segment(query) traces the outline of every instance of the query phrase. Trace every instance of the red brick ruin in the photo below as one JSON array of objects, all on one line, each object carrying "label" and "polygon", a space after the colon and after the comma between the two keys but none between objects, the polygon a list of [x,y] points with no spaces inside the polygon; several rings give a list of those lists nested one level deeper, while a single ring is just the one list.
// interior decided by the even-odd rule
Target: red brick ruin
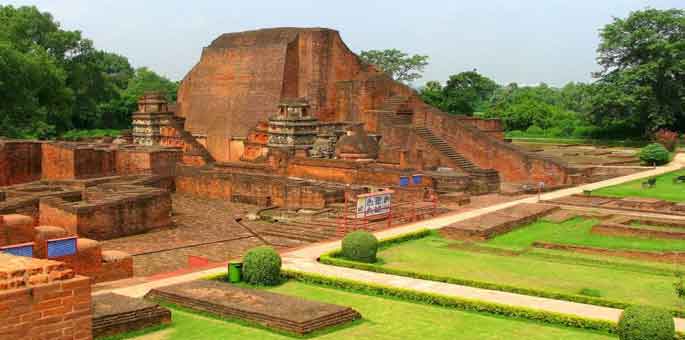
[{"label": "red brick ruin", "polygon": [[[38,290],[47,301],[61,295],[59,305],[77,321],[84,314],[88,284],[133,276],[133,258],[124,252],[103,250],[99,242],[171,227],[172,192],[266,207],[321,209],[344,203],[349,196],[387,188],[394,190],[394,201],[411,202],[429,200],[427,193],[473,195],[499,192],[501,182],[543,182],[550,188],[582,182],[583,173],[559,160],[526,151],[506,141],[500,120],[449,115],[423,102],[417,92],[364,62],[345,45],[337,31],[320,28],[276,28],[221,35],[203,50],[200,60],[180,83],[177,104],[169,104],[161,93],[145,93],[132,117],[133,130],[112,141],[36,141],[0,139],[0,250],[31,248],[33,258],[8,269],[0,266],[0,296],[7,289],[20,289],[11,298],[22,302]],[[23,315],[0,324],[0,333],[25,335]],[[74,251],[64,256],[51,256],[50,242],[74,242]],[[21,310],[44,320],[50,312],[37,310],[42,302],[34,298],[30,308]],[[53,326],[33,329],[30,338],[39,338],[53,330]],[[69,318],[54,324],[64,332],[71,332]],[[75,338],[90,338],[75,331]],[[23,268],[32,275],[19,275]]]}]

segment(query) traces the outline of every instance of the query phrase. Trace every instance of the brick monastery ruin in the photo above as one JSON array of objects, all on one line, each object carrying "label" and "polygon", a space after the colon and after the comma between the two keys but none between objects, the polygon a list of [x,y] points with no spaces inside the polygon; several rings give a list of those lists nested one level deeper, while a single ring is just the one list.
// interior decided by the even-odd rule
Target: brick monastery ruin
[{"label": "brick monastery ruin", "polygon": [[132,114],[133,131],[117,139],[91,142],[35,141],[0,139],[0,251],[37,258],[39,270],[27,277],[25,263],[0,272],[0,289],[27,288],[57,281],[66,289],[89,290],[78,285],[87,276],[92,284],[133,276],[133,258],[122,251],[103,250],[100,242],[172,227],[172,192],[264,207],[275,206],[287,209],[340,209],[340,205],[356,195],[391,188],[394,202],[416,202],[439,198],[499,192],[501,182],[545,183],[548,188],[577,184],[587,179],[590,169],[575,169],[557,159],[529,152],[505,141],[500,120],[449,115],[424,103],[413,89],[392,79],[373,66],[364,64],[344,43],[336,30],[317,28],[277,28],[221,35],[203,50],[201,59],[182,81],[176,104],[169,104],[159,93],[148,93],[140,99],[138,110]]}]

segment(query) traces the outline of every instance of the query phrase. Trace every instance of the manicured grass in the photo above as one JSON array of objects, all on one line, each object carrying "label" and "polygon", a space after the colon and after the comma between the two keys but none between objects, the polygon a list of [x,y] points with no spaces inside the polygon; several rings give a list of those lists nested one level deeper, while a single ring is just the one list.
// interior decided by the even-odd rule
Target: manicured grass
[{"label": "manicured grass", "polygon": [[610,236],[591,234],[590,229],[599,221],[591,219],[574,218],[561,224],[557,224],[541,220],[527,226],[499,236],[488,242],[488,244],[510,248],[521,249],[529,247],[533,242],[538,241],[613,249],[622,249],[646,251],[685,251],[685,240]]},{"label": "manicured grass", "polygon": [[593,195],[616,197],[630,197],[628,196],[654,198],[677,202],[685,202],[685,183],[677,184],[672,183],[674,177],[685,175],[685,170],[674,171],[657,177],[656,185],[652,188],[642,188],[642,184],[646,179],[639,180],[600,189],[592,192]]},{"label": "manicured grass", "polygon": [[[683,305],[676,297],[673,289],[674,277],[660,267],[662,272],[626,267],[587,261],[563,261],[546,259],[538,255],[527,255],[511,256],[460,250],[448,246],[459,242],[446,240],[437,235],[433,235],[422,239],[407,242],[382,250],[379,255],[384,267],[458,279],[462,279],[501,284],[515,287],[557,293],[578,295],[591,289],[598,292],[603,299],[634,304],[648,304],[677,309]],[[531,238],[517,237],[508,237],[516,242],[499,242],[508,245],[522,246],[528,242],[532,242]]]},{"label": "manicured grass", "polygon": [[575,138],[553,137],[526,135],[506,134],[506,138],[509,138],[516,142],[544,143],[549,144],[587,144],[597,146],[622,147],[642,147],[650,143],[647,141],[631,139],[621,140],[608,140],[585,138]]},{"label": "manicured grass", "polygon": [[[508,319],[391,299],[363,295],[291,281],[270,290],[275,292],[302,297],[308,299],[349,306],[363,314],[363,319],[353,324],[319,334],[309,338],[318,339],[453,339],[458,340],[489,339],[494,340],[509,339],[600,340],[616,339],[612,336],[573,329]],[[190,340],[211,339],[297,339],[297,337],[280,334],[238,322],[224,321],[199,315],[182,310],[173,309],[173,322],[170,328],[148,334],[138,339],[177,339]]]}]

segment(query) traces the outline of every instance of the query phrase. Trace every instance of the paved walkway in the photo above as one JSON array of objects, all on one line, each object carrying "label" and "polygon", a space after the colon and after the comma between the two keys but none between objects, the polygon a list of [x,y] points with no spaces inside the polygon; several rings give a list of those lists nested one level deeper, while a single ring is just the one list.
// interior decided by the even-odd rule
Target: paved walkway
[{"label": "paved walkway", "polygon": [[[477,300],[580,316],[590,318],[617,321],[622,310],[617,309],[504,292],[410,278],[323,265],[316,261],[321,254],[340,248],[340,241],[315,244],[283,254],[284,268],[322,275],[331,276],[384,285]],[[535,196],[461,213],[450,214],[395,228],[378,232],[376,236],[381,239],[425,228],[437,229],[456,222],[522,203],[536,203],[539,197]],[[658,175],[685,167],[685,154],[678,154],[673,162],[666,166],[647,171],[600,182],[543,194],[540,198],[544,200],[553,199],[573,194],[581,193],[585,190],[592,190]],[[194,280],[209,275],[225,273],[225,266],[208,270],[112,290],[116,293],[134,297],[141,297],[153,288]],[[676,318],[676,326],[679,331],[685,331],[685,320]]]}]

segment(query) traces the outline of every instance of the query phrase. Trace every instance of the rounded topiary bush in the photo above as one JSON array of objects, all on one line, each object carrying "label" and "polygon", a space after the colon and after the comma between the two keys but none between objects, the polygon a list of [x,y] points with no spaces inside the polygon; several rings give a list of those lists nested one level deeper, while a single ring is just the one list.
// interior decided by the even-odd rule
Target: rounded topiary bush
[{"label": "rounded topiary bush", "polygon": [[675,333],[675,327],[672,314],[668,311],[652,307],[644,306],[632,306],[625,309],[620,318],[617,331],[620,340],[670,340],[674,339]]},{"label": "rounded topiary bush", "polygon": [[280,256],[273,248],[264,246],[251,249],[245,255],[243,259],[243,278],[247,283],[257,285],[278,285],[281,281],[281,277],[280,275],[282,262]]},{"label": "rounded topiary bush", "polygon": [[639,156],[642,163],[649,165],[662,165],[668,163],[670,159],[670,155],[667,149],[662,145],[658,143],[654,143],[648,145],[641,149]]},{"label": "rounded topiary bush", "polygon": [[345,236],[342,242],[342,256],[351,260],[370,263],[376,262],[376,258],[378,247],[378,241],[376,237],[369,232],[361,231],[355,231]]}]

